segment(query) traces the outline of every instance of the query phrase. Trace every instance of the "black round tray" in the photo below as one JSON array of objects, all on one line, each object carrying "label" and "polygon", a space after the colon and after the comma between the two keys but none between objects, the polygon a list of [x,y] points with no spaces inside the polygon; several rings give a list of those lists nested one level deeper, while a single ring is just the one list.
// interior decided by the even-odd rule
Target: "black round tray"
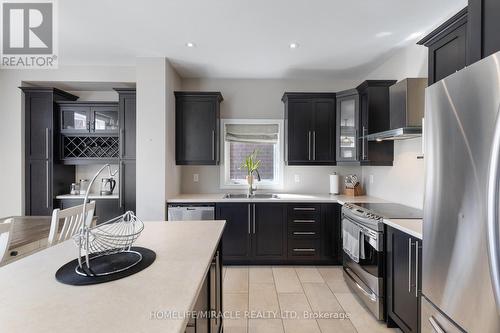
[{"label": "black round tray", "polygon": [[[58,281],[65,284],[78,286],[83,285],[90,285],[108,282],[124,278],[139,272],[151,265],[156,260],[156,253],[149,249],[141,247],[132,247],[131,251],[139,252],[142,256],[142,260],[138,263],[128,269],[123,271],[101,276],[84,276],[76,273],[76,269],[78,266],[78,259],[75,259],[67,263],[57,270],[55,276]],[[94,268],[96,272],[103,271],[112,271],[121,267],[126,267],[137,260],[137,254],[126,252],[122,252],[107,256],[102,256],[91,261],[91,268]]]}]

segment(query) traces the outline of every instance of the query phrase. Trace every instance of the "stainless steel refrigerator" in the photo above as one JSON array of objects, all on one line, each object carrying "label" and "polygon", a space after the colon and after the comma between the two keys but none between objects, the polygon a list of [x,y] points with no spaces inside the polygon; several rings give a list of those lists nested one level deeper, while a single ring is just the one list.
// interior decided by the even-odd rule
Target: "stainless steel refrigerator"
[{"label": "stainless steel refrigerator", "polygon": [[499,116],[500,98],[500,51],[426,88],[425,129],[424,133],[425,185],[423,246],[422,314],[421,321],[422,332],[482,332],[500,332],[500,120]]}]

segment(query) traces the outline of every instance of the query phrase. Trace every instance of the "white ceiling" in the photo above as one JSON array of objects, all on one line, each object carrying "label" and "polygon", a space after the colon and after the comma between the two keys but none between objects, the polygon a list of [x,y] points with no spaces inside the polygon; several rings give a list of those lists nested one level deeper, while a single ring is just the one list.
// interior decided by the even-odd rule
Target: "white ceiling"
[{"label": "white ceiling", "polygon": [[[233,0],[139,0],[84,0],[59,0],[59,52],[61,65],[134,65],[136,56],[167,56],[182,77],[270,78],[323,77],[331,76],[348,77],[370,72],[396,49],[417,42],[417,33],[426,33],[465,6],[467,0]],[[293,50],[288,47],[291,42],[299,42],[299,47]],[[197,47],[189,48],[184,45],[188,42],[194,42]]]}]

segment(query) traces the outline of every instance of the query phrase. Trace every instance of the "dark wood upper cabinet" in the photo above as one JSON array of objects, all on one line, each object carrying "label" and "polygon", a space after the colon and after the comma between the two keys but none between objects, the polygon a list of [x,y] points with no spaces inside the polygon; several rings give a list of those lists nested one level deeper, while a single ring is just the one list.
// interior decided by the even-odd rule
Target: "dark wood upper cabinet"
[{"label": "dark wood upper cabinet", "polygon": [[428,84],[430,85],[465,67],[470,61],[469,59],[470,55],[468,51],[468,8],[466,7],[418,42],[418,44],[428,47]]},{"label": "dark wood upper cabinet", "polygon": [[117,135],[119,132],[119,120],[118,103],[114,102],[83,102],[76,101],[72,102],[59,102],[59,109],[60,134],[80,134],[84,135],[89,134],[102,134]]},{"label": "dark wood upper cabinet", "polygon": [[389,141],[377,142],[373,141],[369,141],[364,137],[369,134],[380,132],[390,129],[389,96],[389,87],[395,83],[395,80],[367,80],[356,88],[337,93],[337,133],[336,137],[337,153],[337,164],[344,165],[384,165],[391,166],[393,162],[393,142]]},{"label": "dark wood upper cabinet", "polygon": [[115,88],[114,90],[118,92],[119,96],[119,115],[120,123],[119,121],[120,135],[120,158],[125,159],[136,159],[136,88]]},{"label": "dark wood upper cabinet", "polygon": [[422,241],[391,227],[387,227],[387,237],[386,252],[387,264],[386,268],[387,286],[387,299],[388,325],[393,327],[398,326],[404,333],[414,333],[419,332],[420,322],[420,309],[421,275]]},{"label": "dark wood upper cabinet", "polygon": [[119,122],[120,154],[119,175],[120,179],[119,186],[119,207],[123,212],[128,211],[136,212],[136,122],[137,117],[136,112],[136,88],[115,88],[119,95],[119,101],[118,105],[119,113]]},{"label": "dark wood upper cabinet", "polygon": [[220,92],[175,92],[176,102],[176,163],[179,165],[219,165],[219,135],[220,103],[223,99]]},{"label": "dark wood upper cabinet", "polygon": [[497,0],[468,0],[468,6],[455,15],[418,42],[418,44],[427,46],[429,49],[429,69],[428,73],[429,79],[429,85],[434,83],[461,69],[494,53],[500,51],[500,39],[497,34],[500,29],[500,20],[497,19],[500,15],[500,2]]},{"label": "dark wood upper cabinet", "polygon": [[335,93],[300,93],[286,92],[281,99],[285,105],[285,159],[288,165],[335,165]]},{"label": "dark wood upper cabinet", "polygon": [[33,87],[20,87],[24,95],[25,133],[25,215],[51,215],[54,208],[54,196],[63,194],[69,190],[69,186],[74,180],[75,171],[74,167],[55,164],[58,141],[56,135],[59,131],[58,115],[56,111],[56,102],[63,101],[75,101],[78,97],[55,88]]},{"label": "dark wood upper cabinet", "polygon": [[358,160],[359,140],[358,141],[360,120],[359,104],[359,94],[356,89],[353,89],[337,93],[337,103],[336,136],[337,154],[336,158],[337,162],[354,162]]},{"label": "dark wood upper cabinet", "polygon": [[469,59],[468,64],[470,64],[499,51],[500,51],[500,39],[497,34],[500,30],[500,2],[497,0],[468,0],[468,24],[470,28],[468,31],[468,39]]}]

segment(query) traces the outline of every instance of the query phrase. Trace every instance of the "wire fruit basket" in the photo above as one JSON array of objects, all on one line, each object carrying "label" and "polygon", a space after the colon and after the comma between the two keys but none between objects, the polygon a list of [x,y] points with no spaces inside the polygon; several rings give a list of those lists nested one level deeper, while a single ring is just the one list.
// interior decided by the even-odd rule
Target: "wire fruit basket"
[{"label": "wire fruit basket", "polygon": [[[109,275],[127,270],[141,262],[143,258],[140,252],[132,250],[132,245],[140,235],[144,228],[144,223],[131,211],[127,211],[126,213],[96,226],[91,227],[92,221],[92,216],[87,217],[80,230],[73,238],[79,250],[78,257],[78,265],[75,269],[76,273],[82,276],[93,276],[93,277]],[[84,218],[86,215],[86,207],[91,186],[102,171],[107,167],[111,178],[116,175],[117,171],[112,174],[110,165],[106,164],[94,176],[87,189],[83,206]],[[121,254],[121,258],[112,257]]]}]

